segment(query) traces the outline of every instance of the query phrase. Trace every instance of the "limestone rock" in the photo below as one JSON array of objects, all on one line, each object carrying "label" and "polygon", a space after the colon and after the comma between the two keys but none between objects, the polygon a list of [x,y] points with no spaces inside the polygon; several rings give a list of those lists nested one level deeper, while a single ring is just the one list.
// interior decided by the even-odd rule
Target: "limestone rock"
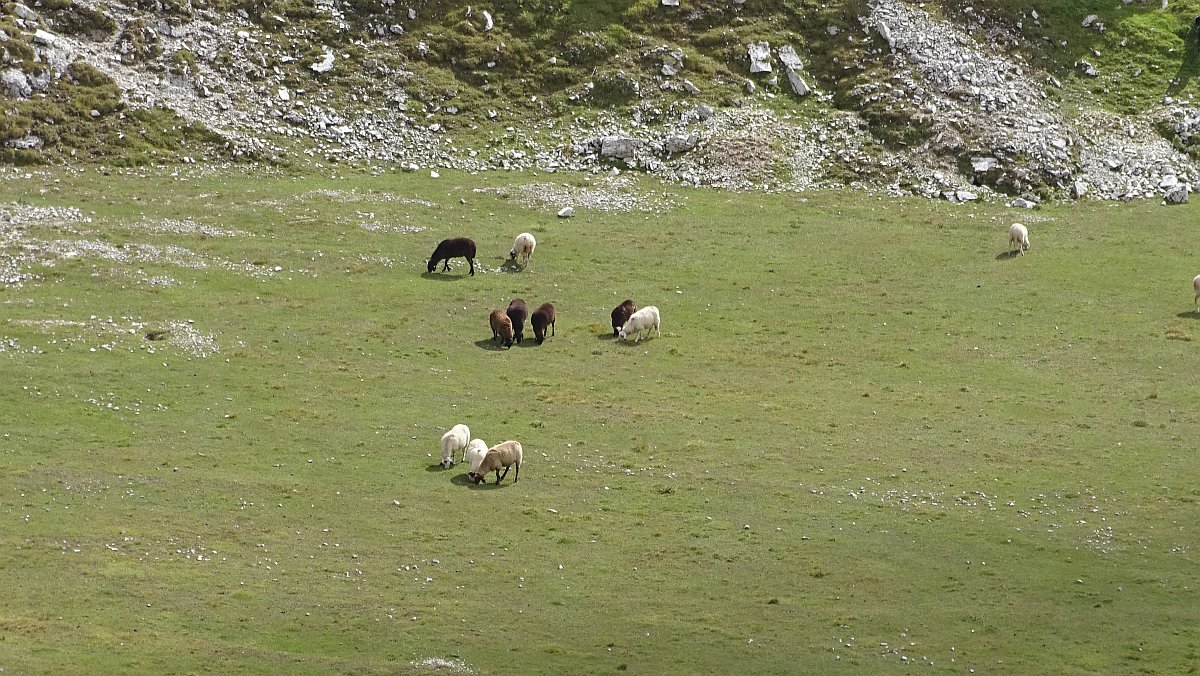
[{"label": "limestone rock", "polygon": [[789,45],[785,45],[779,49],[778,55],[780,60],[786,68],[794,69],[798,71],[804,69],[801,60],[793,47]]},{"label": "limestone rock", "polygon": [[795,70],[788,68],[786,72],[790,84],[793,90],[797,95],[802,96],[809,94],[811,90],[807,83],[799,73]]},{"label": "limestone rock", "polygon": [[645,140],[622,137],[607,137],[601,140],[600,152],[601,156],[628,160],[634,158],[638,150],[645,144]]},{"label": "limestone rock", "polygon": [[750,71],[752,74],[772,71],[772,67],[770,63],[770,48],[769,43],[765,41],[753,43],[748,47],[748,54],[750,61]]},{"label": "limestone rock", "polygon": [[25,99],[32,95],[33,89],[27,77],[22,71],[15,69],[9,69],[0,74],[0,92],[8,98],[15,99]]},{"label": "limestone rock", "polygon": [[1188,203],[1190,189],[1188,185],[1184,184],[1179,184],[1167,190],[1163,197],[1165,204],[1171,205]]}]

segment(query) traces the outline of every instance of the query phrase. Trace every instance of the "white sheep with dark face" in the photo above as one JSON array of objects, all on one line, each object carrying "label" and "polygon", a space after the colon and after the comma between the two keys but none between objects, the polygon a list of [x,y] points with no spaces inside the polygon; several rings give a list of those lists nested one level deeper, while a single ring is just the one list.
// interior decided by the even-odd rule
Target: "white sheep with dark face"
[{"label": "white sheep with dark face", "polygon": [[470,438],[470,431],[468,426],[461,424],[457,424],[442,436],[441,441],[441,465],[445,468],[453,467],[455,453],[459,451],[465,451],[468,445]]},{"label": "white sheep with dark face", "polygon": [[531,233],[525,232],[516,237],[513,247],[510,251],[509,257],[520,267],[527,266],[536,246],[536,241],[534,237]]},{"label": "white sheep with dark face", "polygon": [[644,331],[647,336],[653,331],[656,335],[661,336],[661,321],[657,306],[647,306],[633,313],[618,332],[618,339],[625,340],[636,335],[635,342],[639,342]]},{"label": "white sheep with dark face", "polygon": [[[520,443],[511,439],[489,449],[479,467],[467,474],[471,480],[478,484],[486,480],[488,472],[494,471],[496,475],[496,482],[497,486],[507,474],[511,466],[516,468],[515,484],[519,479],[520,466],[523,458],[523,449]],[[504,468],[504,474],[500,473],[500,468]]]},{"label": "white sheep with dark face", "polygon": [[472,439],[464,454],[464,461],[468,463],[469,471],[474,473],[483,461],[489,449],[487,443],[480,439]]}]

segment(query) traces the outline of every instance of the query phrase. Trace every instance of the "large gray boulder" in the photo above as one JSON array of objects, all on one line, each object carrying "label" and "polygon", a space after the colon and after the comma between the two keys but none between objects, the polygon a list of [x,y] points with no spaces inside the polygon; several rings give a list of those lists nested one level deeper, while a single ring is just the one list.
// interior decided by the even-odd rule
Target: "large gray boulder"
[{"label": "large gray boulder", "polygon": [[0,74],[0,92],[8,98],[15,99],[27,99],[32,93],[32,87],[27,77],[22,71],[15,69],[9,69]]},{"label": "large gray boulder", "polygon": [[611,157],[621,159],[633,159],[636,155],[639,149],[645,144],[645,140],[622,137],[607,137],[601,140],[600,155],[606,157]]},{"label": "large gray boulder", "polygon": [[1190,190],[1188,184],[1178,184],[1166,191],[1164,195],[1164,203],[1169,205],[1178,204],[1185,204],[1188,202]]},{"label": "large gray boulder", "polygon": [[772,72],[772,68],[770,61],[770,47],[769,42],[761,41],[749,45],[748,50],[748,54],[750,61],[750,73]]}]

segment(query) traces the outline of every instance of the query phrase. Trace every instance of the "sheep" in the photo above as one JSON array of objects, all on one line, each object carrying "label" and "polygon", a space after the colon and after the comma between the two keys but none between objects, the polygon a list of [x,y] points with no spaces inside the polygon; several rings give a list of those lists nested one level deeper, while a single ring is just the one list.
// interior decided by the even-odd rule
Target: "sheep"
[{"label": "sheep", "polygon": [[1009,245],[1011,250],[1015,247],[1019,255],[1022,254],[1030,248],[1029,237],[1027,227],[1019,223],[1014,223],[1009,230]]},{"label": "sheep", "polygon": [[1197,275],[1193,280],[1193,286],[1195,293],[1196,311],[1200,313],[1200,275]]},{"label": "sheep", "polygon": [[644,330],[648,336],[651,330],[661,337],[661,323],[659,311],[656,306],[647,306],[632,314],[620,330],[618,334],[619,339],[626,340],[633,335],[638,335],[634,342],[639,342]]},{"label": "sheep", "polygon": [[544,303],[535,310],[530,317],[530,322],[535,338],[537,344],[541,346],[546,336],[546,329],[548,324],[551,330],[551,335],[554,335],[554,327],[556,319],[556,309],[553,303]]},{"label": "sheep", "polygon": [[470,238],[461,237],[442,240],[437,246],[430,258],[426,268],[429,273],[434,272],[438,262],[445,261],[443,271],[449,271],[449,259],[453,257],[464,257],[469,261],[471,277],[475,274],[473,260],[476,255],[476,243]]},{"label": "sheep", "polygon": [[478,439],[472,439],[464,452],[463,461],[469,463],[470,472],[474,472],[483,461],[489,449],[485,441]]},{"label": "sheep", "polygon": [[[514,485],[519,479],[519,474],[523,453],[522,445],[518,441],[509,440],[489,449],[480,465],[473,471],[469,472],[467,476],[477,484],[482,483],[486,478],[488,472],[495,471],[497,486],[506,475],[511,465],[516,467],[516,475],[514,479]],[[504,468],[504,473],[500,474],[500,468]]]},{"label": "sheep", "polygon": [[457,424],[442,436],[441,441],[441,465],[445,468],[451,467],[454,463],[454,458],[455,452],[460,450],[464,451],[464,455],[470,439],[470,431],[467,425]]},{"label": "sheep", "polygon": [[509,255],[510,260],[515,261],[519,267],[523,267],[527,266],[536,246],[536,241],[534,237],[531,233],[525,232],[517,236],[512,249]]},{"label": "sheep", "polygon": [[489,315],[489,323],[493,333],[492,340],[500,339],[505,347],[511,347],[514,340],[514,336],[512,322],[504,311],[495,308]]},{"label": "sheep", "polygon": [[513,331],[515,338],[515,342],[519,344],[523,338],[524,323],[528,315],[527,307],[522,298],[515,298],[510,303],[506,311],[506,313],[511,322]]},{"label": "sheep", "polygon": [[627,299],[613,309],[611,313],[611,323],[613,330],[613,336],[617,337],[620,329],[624,324],[637,309],[636,305],[632,299]]}]

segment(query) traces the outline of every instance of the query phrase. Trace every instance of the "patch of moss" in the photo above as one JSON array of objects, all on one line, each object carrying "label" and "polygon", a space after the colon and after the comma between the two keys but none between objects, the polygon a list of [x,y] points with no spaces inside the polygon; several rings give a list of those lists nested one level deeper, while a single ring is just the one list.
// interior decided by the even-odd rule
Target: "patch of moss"
[{"label": "patch of moss", "polygon": [[121,62],[128,64],[144,63],[152,61],[160,56],[162,52],[157,33],[143,19],[139,18],[129,22],[118,37],[118,50],[121,55]]},{"label": "patch of moss", "polygon": [[116,32],[117,24],[111,17],[104,13],[68,0],[39,0],[37,8],[49,27],[59,33],[78,36],[84,36],[94,40],[104,39]]}]

